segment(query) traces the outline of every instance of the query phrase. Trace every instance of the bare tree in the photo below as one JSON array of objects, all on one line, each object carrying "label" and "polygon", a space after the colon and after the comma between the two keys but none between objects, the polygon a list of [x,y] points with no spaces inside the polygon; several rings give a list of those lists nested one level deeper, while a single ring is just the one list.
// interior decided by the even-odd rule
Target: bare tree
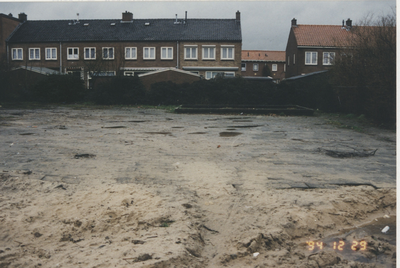
[{"label": "bare tree", "polygon": [[351,28],[351,34],[339,56],[335,60],[335,65],[332,70],[332,81],[336,88],[343,111],[353,113],[364,114],[381,123],[394,123],[396,114],[396,16],[394,11],[393,13],[374,19],[371,15],[366,17],[363,21]]}]

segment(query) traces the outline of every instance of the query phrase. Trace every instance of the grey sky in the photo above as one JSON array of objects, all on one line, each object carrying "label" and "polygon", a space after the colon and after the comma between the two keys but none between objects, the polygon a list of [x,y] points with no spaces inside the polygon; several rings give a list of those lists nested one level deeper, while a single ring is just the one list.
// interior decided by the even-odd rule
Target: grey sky
[{"label": "grey sky", "polygon": [[19,13],[24,12],[28,15],[29,20],[75,19],[78,12],[80,19],[121,19],[123,11],[129,11],[133,13],[135,18],[175,18],[175,13],[182,19],[185,15],[186,10],[189,18],[234,18],[238,9],[241,13],[243,49],[260,50],[285,50],[291,23],[291,19],[296,18],[298,24],[320,24],[341,25],[342,20],[350,18],[356,23],[363,19],[366,15],[371,14],[378,16],[390,13],[396,8],[396,0],[364,1],[295,1],[290,1],[109,1],[105,2],[99,1],[89,1],[83,2],[79,1],[43,2],[0,2],[0,13],[8,14],[12,13],[15,18]]}]

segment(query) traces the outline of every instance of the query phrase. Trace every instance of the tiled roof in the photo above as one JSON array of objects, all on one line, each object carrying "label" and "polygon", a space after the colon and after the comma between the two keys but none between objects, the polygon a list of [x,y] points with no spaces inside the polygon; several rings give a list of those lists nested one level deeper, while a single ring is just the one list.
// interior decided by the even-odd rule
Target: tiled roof
[{"label": "tiled roof", "polygon": [[27,21],[21,25],[20,29],[13,34],[9,39],[10,43],[25,42],[69,42],[80,41],[84,42],[97,41],[242,41],[240,21],[239,23],[234,19],[188,19],[185,24],[175,24],[175,19],[136,19],[131,22],[121,22],[121,20],[80,20],[78,24],[70,20],[32,21]]},{"label": "tiled roof", "polygon": [[242,61],[279,61],[284,62],[285,60],[285,51],[278,51],[258,50],[242,50],[242,55],[241,57]]},{"label": "tiled roof", "polygon": [[341,26],[333,25],[297,25],[297,27],[292,27],[293,30],[296,37],[298,47],[299,46],[313,46],[330,47],[345,46],[348,42],[351,35],[351,30],[349,31]]}]

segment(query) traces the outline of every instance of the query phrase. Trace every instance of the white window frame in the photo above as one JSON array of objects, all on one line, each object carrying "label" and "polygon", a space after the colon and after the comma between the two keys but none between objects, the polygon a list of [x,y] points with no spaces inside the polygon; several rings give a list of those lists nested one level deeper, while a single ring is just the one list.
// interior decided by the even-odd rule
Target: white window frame
[{"label": "white window frame", "polygon": [[[312,51],[306,51],[305,54],[305,65],[318,65],[318,52]],[[313,59],[313,55],[315,55],[315,62]],[[310,55],[309,58],[309,62],[308,59],[308,55]]]},{"label": "white window frame", "polygon": [[[40,60],[40,48],[29,48],[29,60]],[[31,53],[33,50],[33,54],[34,54],[32,58]]]},{"label": "white window frame", "polygon": [[[241,71],[246,71],[246,67],[247,67],[246,63],[241,63]],[[244,65],[244,66],[243,67],[243,65]]]},{"label": "white window frame", "polygon": [[229,77],[235,77],[235,72],[224,72],[224,76]]},{"label": "white window frame", "polygon": [[[198,46],[184,46],[184,59],[187,60],[198,60]],[[189,52],[189,58],[188,55],[188,50]]]},{"label": "white window frame", "polygon": [[[77,47],[68,47],[67,50],[67,60],[79,60],[79,48]],[[75,54],[75,49],[77,52],[77,54]],[[70,51],[72,51],[72,54],[70,54]]]},{"label": "white window frame", "polygon": [[215,78],[215,76],[219,74],[223,74],[224,76],[228,76],[228,77],[232,76],[233,77],[235,76],[235,72],[229,72],[213,71],[206,71],[205,74],[205,79],[207,80]]},{"label": "white window frame", "polygon": [[[137,58],[137,47],[125,47],[125,59],[128,60],[136,60]],[[134,51],[134,55],[131,54],[133,54],[132,52]],[[129,54],[128,52],[129,50]]]},{"label": "white window frame", "polygon": [[[202,59],[205,60],[215,60],[216,58],[216,46],[214,45],[204,45],[206,46],[202,46]],[[213,51],[213,55],[211,57],[210,55],[211,53],[209,52]]]},{"label": "white window frame", "polygon": [[[87,60],[96,60],[96,48],[94,47],[85,47],[84,50],[84,59]],[[88,49],[89,51],[89,57],[86,57],[86,53]],[[94,59],[92,56],[92,50],[94,50]]]},{"label": "white window frame", "polygon": [[335,55],[336,57],[335,52],[323,52],[323,65],[333,65],[334,63],[335,57]]},{"label": "white window frame", "polygon": [[[23,48],[12,48],[12,60],[23,60]],[[19,56],[20,54],[20,58]]]},{"label": "white window frame", "polygon": [[[161,60],[173,60],[173,47],[161,47],[160,52],[160,56]],[[163,55],[164,53],[165,51],[165,55]],[[170,51],[170,56],[169,54]]]},{"label": "white window frame", "polygon": [[[155,60],[156,58],[156,48],[154,47],[144,47],[143,50],[143,60]],[[148,54],[146,57],[146,53]]]},{"label": "white window frame", "polygon": [[[234,46],[221,46],[221,60],[234,60],[235,58],[235,50]],[[231,49],[231,56],[228,55],[230,54],[229,52]]]},{"label": "white window frame", "polygon": [[278,69],[278,65],[276,64],[272,64],[272,66],[271,70],[274,72],[276,72]]},{"label": "white window frame", "polygon": [[[45,59],[48,60],[57,60],[57,48],[45,48]],[[50,57],[48,57],[48,55],[50,52]],[[55,51],[54,55],[53,56],[53,51]]]},{"label": "white window frame", "polygon": [[223,72],[207,71],[205,73],[205,79],[207,79],[207,80],[215,78],[216,75],[223,73]]},{"label": "white window frame", "polygon": [[259,72],[259,64],[257,63],[253,63],[253,71],[257,72],[258,70]]},{"label": "white window frame", "polygon": [[[114,47],[102,47],[102,56],[103,60],[114,60],[115,56],[115,52]],[[110,55],[110,51],[112,51],[112,57],[108,56]],[[107,51],[107,53],[105,56],[105,51]]]}]

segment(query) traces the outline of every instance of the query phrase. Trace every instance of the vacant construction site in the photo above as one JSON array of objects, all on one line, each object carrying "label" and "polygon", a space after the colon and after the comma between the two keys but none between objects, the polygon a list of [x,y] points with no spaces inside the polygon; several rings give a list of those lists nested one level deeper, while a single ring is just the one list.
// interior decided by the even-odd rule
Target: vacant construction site
[{"label": "vacant construction site", "polygon": [[396,132],[367,126],[353,126],[327,115],[309,116],[177,114],[158,109],[128,108],[83,108],[56,107],[39,109],[0,109],[0,267],[239,267],[396,267]]}]

